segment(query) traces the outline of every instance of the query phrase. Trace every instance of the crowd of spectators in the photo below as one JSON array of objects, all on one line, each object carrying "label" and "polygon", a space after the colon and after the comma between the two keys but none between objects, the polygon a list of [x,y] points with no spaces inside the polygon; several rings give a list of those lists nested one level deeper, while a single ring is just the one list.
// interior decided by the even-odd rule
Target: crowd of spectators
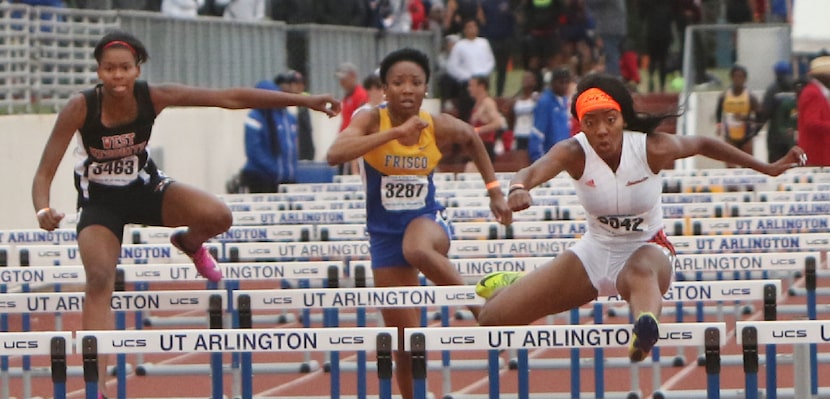
[{"label": "crowd of spectators", "polygon": [[[210,16],[241,20],[275,20],[293,24],[311,23],[374,28],[392,32],[432,31],[444,38],[442,51],[435,61],[436,87],[443,111],[452,113],[471,123],[478,103],[470,93],[470,82],[485,77],[489,95],[508,104],[500,109],[510,124],[503,129],[515,134],[515,146],[538,156],[556,141],[568,136],[568,90],[580,77],[593,72],[603,72],[620,77],[633,91],[664,92],[669,87],[669,74],[679,74],[682,62],[685,27],[695,24],[730,23],[792,23],[792,0],[0,0],[33,5],[93,9],[124,9],[154,11],[178,18]],[[351,64],[345,63],[338,70],[338,78],[346,94],[344,101],[350,103],[352,86],[359,86],[357,71],[348,70]],[[706,83],[709,58],[694,57],[694,84]],[[512,68],[525,71],[518,92],[506,92],[507,75]],[[758,105],[759,125],[768,119],[776,121],[769,109],[769,115],[762,114]],[[552,108],[562,108],[562,113],[551,112]],[[764,100],[768,108],[772,97]],[[541,112],[537,102],[547,109]],[[699,47],[704,40],[695,40]]]},{"label": "crowd of spectators", "polygon": [[[647,71],[648,91],[664,91],[668,74],[679,71],[686,25],[702,23],[790,22],[793,0],[2,0],[26,4],[89,9],[123,9],[155,11],[175,17],[219,16],[239,20],[278,20],[291,24],[314,23],[377,28],[397,32],[428,30],[443,35],[463,35],[463,27],[470,19],[478,24],[480,36],[488,41],[495,61],[493,93],[496,97],[504,96],[507,71],[515,66],[537,73],[538,91],[556,67],[568,66],[576,77],[597,70],[619,76],[635,88],[641,83],[640,70]],[[695,76],[698,80],[706,78],[705,65],[700,65]]]}]

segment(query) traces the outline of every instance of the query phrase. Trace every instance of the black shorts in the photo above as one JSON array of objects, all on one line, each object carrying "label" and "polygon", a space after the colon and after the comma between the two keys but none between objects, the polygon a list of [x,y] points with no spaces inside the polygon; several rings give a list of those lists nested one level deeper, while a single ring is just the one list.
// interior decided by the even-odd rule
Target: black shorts
[{"label": "black shorts", "polygon": [[165,189],[173,181],[165,176],[154,176],[148,184],[139,183],[123,187],[114,187],[92,184],[89,188],[89,199],[79,195],[78,204],[80,211],[80,219],[76,228],[78,235],[86,227],[93,225],[101,225],[113,232],[120,242],[123,242],[124,225],[129,224],[137,224],[153,226],[163,226],[162,213],[162,206]]}]

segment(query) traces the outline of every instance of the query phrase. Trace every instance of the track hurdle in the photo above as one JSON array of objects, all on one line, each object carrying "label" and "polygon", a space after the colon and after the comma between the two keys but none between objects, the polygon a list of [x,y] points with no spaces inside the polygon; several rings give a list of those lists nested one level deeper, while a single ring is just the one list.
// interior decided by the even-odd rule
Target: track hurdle
[{"label": "track hurdle", "polygon": [[[471,327],[414,328],[405,330],[407,348],[412,354],[412,367],[415,380],[414,393],[416,398],[426,398],[426,362],[429,350],[488,350],[490,363],[489,374],[489,398],[499,398],[499,384],[498,367],[492,367],[492,361],[498,357],[498,349],[514,349],[526,352],[531,349],[600,348],[627,347],[631,336],[631,325],[567,325],[553,326]],[[661,337],[658,345],[687,346],[704,345],[707,349],[707,391],[710,398],[719,398],[720,347],[724,345],[726,328],[724,323],[665,323],[660,325]],[[519,398],[525,399],[530,398],[529,365],[522,361],[518,370]],[[473,397],[469,395],[459,396],[452,395],[448,397]]]},{"label": "track hurdle", "polygon": [[[367,288],[288,289],[272,290],[241,290],[233,292],[233,300],[238,303],[238,307],[254,311],[301,308],[328,311],[349,308],[397,308],[401,307],[418,308],[429,308],[459,306],[482,305],[485,301],[475,294],[473,286],[460,285],[458,286],[431,286]],[[452,363],[452,369],[479,370],[483,367],[481,362],[458,360]],[[334,373],[339,370],[360,372],[360,365],[351,363],[337,364],[333,362],[330,371]],[[432,370],[449,370],[449,359],[444,359],[441,363],[436,362],[430,365]],[[329,319],[329,325],[334,323]],[[333,361],[337,360],[334,356]]]},{"label": "track hurdle", "polygon": [[[51,366],[51,378],[54,387],[53,391],[55,399],[66,399],[67,363],[67,353],[72,352],[72,332],[51,332],[0,332],[0,343],[4,356],[26,356],[45,355],[50,356]],[[3,369],[0,373],[0,397],[9,398],[9,374]],[[30,376],[24,375],[24,397],[32,397]]]},{"label": "track hurdle", "polygon": [[[111,299],[111,307],[115,312],[132,311],[165,310],[179,311],[202,310],[206,311],[206,321],[210,313],[210,304],[214,302],[225,303],[227,294],[223,291],[211,290],[190,290],[185,292],[177,291],[115,291]],[[58,313],[81,312],[85,293],[79,292],[55,292],[53,293],[11,293],[2,295],[5,306],[4,313],[11,314]],[[122,361],[119,367],[119,390],[125,389],[124,385],[123,376],[126,366]],[[220,318],[219,324],[221,327],[221,305],[218,310]],[[24,365],[23,375],[27,372]]]},{"label": "track hurdle", "polygon": [[[97,359],[99,354],[125,353],[129,354],[146,353],[229,353],[301,351],[374,351],[378,353],[377,366],[381,398],[391,398],[392,353],[396,348],[396,329],[392,328],[362,328],[273,329],[208,329],[174,330],[87,331],[77,332],[74,343],[83,353],[87,399],[97,399]],[[253,398],[252,384],[243,382],[243,399]],[[223,399],[223,392],[214,389],[211,398]],[[245,379],[252,379],[253,375],[246,375]]]},{"label": "track hurdle", "polygon": [[746,398],[751,399],[758,398],[757,378],[758,364],[758,345],[766,344],[771,345],[790,344],[794,345],[794,367],[795,379],[792,397],[799,398],[810,398],[825,397],[830,394],[830,389],[818,390],[818,365],[815,361],[813,354],[808,354],[805,345],[825,344],[830,342],[830,320],[799,320],[795,321],[742,321],[736,323],[738,345],[742,345],[743,351],[746,393]]},{"label": "track hurdle", "polygon": [[[227,231],[216,236],[208,241],[212,243],[257,242],[290,241],[308,241],[312,239],[314,226],[310,225],[272,225],[246,226],[233,226]],[[125,235],[131,238],[133,244],[169,244],[171,236],[177,229],[162,227],[130,227]]]}]

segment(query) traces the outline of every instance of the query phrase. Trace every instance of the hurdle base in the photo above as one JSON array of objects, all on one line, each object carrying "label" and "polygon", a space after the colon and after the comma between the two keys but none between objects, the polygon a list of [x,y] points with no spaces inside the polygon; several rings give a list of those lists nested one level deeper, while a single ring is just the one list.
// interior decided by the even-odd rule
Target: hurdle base
[{"label": "hurdle base", "polygon": [[[331,399],[331,396],[301,396],[300,399]],[[266,396],[257,396],[258,399],[287,399],[287,397],[283,396],[268,397]],[[360,399],[355,395],[340,395],[339,398],[344,399]],[[380,399],[379,395],[376,394],[372,395],[365,395],[364,397],[368,399]],[[431,392],[427,392],[426,397],[429,399],[435,399],[435,395]],[[402,399],[402,396],[399,394],[393,394],[390,398],[397,399]],[[234,399],[243,399],[240,397],[234,397]]]},{"label": "hurdle base", "polygon": [[[653,399],[682,398],[707,398],[707,390],[679,390],[677,391],[658,391],[653,394]],[[747,397],[745,389],[720,389],[719,399],[743,399]],[[777,398],[784,399],[795,399],[795,392],[794,388],[777,388],[776,393]],[[819,387],[818,397],[822,398],[830,396],[830,388],[823,388]],[[763,389],[759,389],[760,397],[766,397],[766,391]]]},{"label": "hurdle base", "polygon": [[[802,304],[778,304],[776,307],[778,314],[793,314],[804,315],[807,309],[806,305]],[[830,313],[830,304],[816,304],[816,314],[825,314]]]},{"label": "hurdle base", "polygon": [[[144,326],[149,327],[180,327],[191,326],[208,327],[208,319],[204,316],[185,316],[181,317],[175,316],[149,316],[144,319]],[[292,323],[298,321],[298,317],[292,313],[287,313],[276,315],[256,315],[252,317],[253,324],[264,324],[268,325]]]},{"label": "hurdle base", "polygon": [[[753,313],[755,308],[752,304],[746,304],[723,303],[719,309],[716,305],[708,305],[703,307],[703,315],[720,315],[727,311],[727,308],[736,308],[739,313],[745,315]],[[606,312],[607,317],[622,317],[626,318],[630,316],[630,311],[627,306],[611,307]],[[677,316],[677,309],[673,306],[664,306],[661,312],[661,316]],[[692,317],[698,315],[695,306],[683,306],[683,316],[687,316]],[[802,304],[801,310],[803,313],[804,307]]]},{"label": "hurdle base", "polygon": [[[807,289],[802,287],[790,287],[788,290],[788,296],[807,296]],[[819,296],[825,296],[830,295],[830,287],[816,287],[815,294]]]},{"label": "hurdle base", "polygon": [[[50,367],[32,367],[25,373],[34,378],[50,378],[52,373]],[[7,375],[12,378],[21,378],[24,374],[24,370],[20,367],[11,367],[2,374]],[[67,376],[76,377],[85,375],[82,366],[67,366]],[[116,376],[117,372],[117,367],[110,365],[107,369],[108,376]],[[125,365],[126,373],[129,373],[133,372],[133,366],[129,363]]]},{"label": "hurdle base", "polygon": [[[743,355],[721,355],[721,366],[743,366]],[[776,353],[776,364],[783,364],[788,365],[793,364],[793,357],[792,353]],[[830,363],[830,353],[817,353],[817,359],[819,363]],[[762,354],[758,358],[758,365],[766,365],[766,356]],[[700,358],[697,361],[700,366],[706,361]]]},{"label": "hurdle base", "polygon": [[[531,370],[536,369],[569,369],[571,366],[571,360],[566,358],[560,359],[528,359],[528,365]],[[630,359],[626,357],[607,357],[603,363],[604,367],[611,368],[631,368],[632,364]],[[672,356],[664,356],[659,359],[659,365],[666,367],[676,367],[677,361],[676,357]],[[580,358],[579,365],[580,368],[590,368],[594,367],[595,363],[593,358]],[[654,361],[650,357],[638,363],[638,367],[645,367],[653,365]],[[511,358],[509,362],[510,369],[516,369],[518,362],[515,358]]]},{"label": "hurdle base", "polygon": [[[527,396],[531,399],[571,399],[573,396],[569,393],[531,393]],[[488,399],[491,397],[487,394],[475,394],[455,393],[451,393],[444,396],[444,399]],[[626,399],[639,398],[639,395],[628,392],[605,392],[603,398],[608,399]],[[580,397],[585,397],[589,398],[598,396],[593,392],[580,392]]]},{"label": "hurdle base", "polygon": [[[207,375],[212,373],[212,368],[207,364],[177,365],[161,365],[150,363],[144,363],[135,366],[135,374],[139,376],[162,375],[168,376],[175,375]],[[315,359],[309,362],[277,363],[252,363],[252,371],[255,373],[278,374],[282,374],[305,373],[319,370],[321,366]],[[229,374],[239,370],[229,367],[223,367],[222,374]]]},{"label": "hurdle base", "polygon": [[[354,312],[344,312],[342,313],[338,312],[338,322],[352,322],[352,323],[357,321],[357,314]],[[323,314],[319,313],[314,313],[309,316],[309,323],[323,323],[324,319]],[[365,315],[365,320],[368,322],[374,322],[379,320],[379,314],[375,312],[371,312],[367,311]],[[299,322],[304,322],[302,315],[300,315],[295,318]]]},{"label": "hurdle base", "polygon": [[[462,370],[466,371],[477,370],[488,370],[488,364],[486,359],[474,360],[476,359],[466,360],[458,359],[460,360],[451,360],[449,367],[453,370]],[[341,361],[339,367],[341,372],[357,372],[357,363],[352,361]],[[427,369],[430,371],[439,371],[445,369],[442,361],[437,359],[427,361]],[[365,366],[366,372],[377,372],[377,364],[374,362],[368,362]],[[327,361],[323,366],[324,372],[329,372],[331,365]],[[499,358],[499,369],[503,368],[505,365],[504,359]]]}]

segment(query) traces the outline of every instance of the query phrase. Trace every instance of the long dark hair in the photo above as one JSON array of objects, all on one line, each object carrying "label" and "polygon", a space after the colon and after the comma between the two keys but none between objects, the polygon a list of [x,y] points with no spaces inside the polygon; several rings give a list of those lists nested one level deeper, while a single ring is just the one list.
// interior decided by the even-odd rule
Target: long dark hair
[{"label": "long dark hair", "polygon": [[113,44],[116,45],[130,49],[131,49],[135,57],[136,63],[137,65],[141,65],[149,59],[149,55],[145,46],[140,40],[130,33],[120,30],[115,30],[106,34],[99,40],[94,49],[94,56],[97,62],[100,63],[104,50],[111,42],[122,42]]},{"label": "long dark hair", "polygon": [[576,98],[585,91],[592,88],[597,88],[603,91],[613,98],[620,106],[627,130],[647,133],[653,133],[658,126],[666,119],[679,116],[677,112],[667,114],[653,115],[636,111],[634,108],[634,101],[630,92],[621,80],[611,75],[600,73],[596,73],[586,76],[578,82],[576,92],[571,103],[571,114],[576,118]]}]

